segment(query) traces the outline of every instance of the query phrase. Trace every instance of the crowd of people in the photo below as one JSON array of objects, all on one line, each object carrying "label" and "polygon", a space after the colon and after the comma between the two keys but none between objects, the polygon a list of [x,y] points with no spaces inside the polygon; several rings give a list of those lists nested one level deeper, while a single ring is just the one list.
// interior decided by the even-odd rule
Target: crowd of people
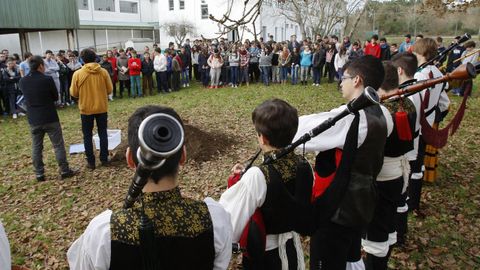
[{"label": "crowd of people", "polygon": [[[323,77],[330,83],[340,82],[343,75],[343,67],[347,62],[364,55],[372,55],[382,60],[388,60],[399,52],[412,51],[414,41],[409,33],[400,45],[387,43],[386,38],[380,38],[376,35],[363,43],[359,40],[352,42],[347,36],[340,41],[336,35],[322,37],[318,34],[314,40],[308,37],[300,43],[293,34],[289,41],[276,42],[271,35],[267,42],[261,38],[255,41],[231,42],[224,39],[186,41],[183,45],[175,47],[175,43],[170,42],[167,48],[162,49],[154,43],[151,52],[149,46],[144,47],[141,55],[133,48],[119,49],[115,47],[96,57],[96,61],[109,72],[114,88],[110,100],[123,97],[126,89],[128,97],[136,98],[157,93],[166,93],[190,86],[190,81],[194,80],[209,88],[229,87],[236,88],[241,85],[260,82],[265,85],[289,83],[306,85],[311,82],[313,86],[319,86]],[[25,114],[16,104],[17,98],[22,95],[18,85],[19,79],[29,73],[28,63],[32,56],[29,52],[24,53],[23,62],[17,54],[9,55],[9,51],[5,49],[0,54],[0,113],[16,118]],[[53,78],[59,95],[57,105],[61,107],[69,106],[75,102],[68,93],[73,73],[81,68],[84,63],[76,50],[61,50],[54,54],[51,50],[47,50],[44,55],[46,70],[45,74]],[[446,71],[450,72],[459,65],[475,59],[473,55],[462,61],[455,61],[475,49],[475,43],[471,41],[453,51],[449,54]],[[438,52],[445,50],[442,38],[437,36]],[[461,89],[454,89],[455,94],[462,95]],[[420,40],[424,35],[418,34],[414,40]],[[456,37],[454,42],[461,37]]]},{"label": "crowd of people", "polygon": [[[185,147],[165,158],[160,166],[153,166],[139,202],[129,209],[108,210],[95,217],[80,237],[71,246],[67,255],[70,269],[147,269],[146,260],[165,269],[226,269],[229,265],[233,243],[251,241],[244,248],[243,264],[246,269],[306,269],[299,235],[310,236],[310,269],[387,269],[389,257],[395,245],[404,245],[407,231],[407,212],[419,211],[425,158],[428,141],[422,134],[420,122],[423,108],[427,123],[434,128],[448,112],[449,102],[444,83],[429,89],[384,105],[376,104],[342,118],[331,128],[299,147],[305,152],[316,153],[316,159],[312,167],[302,155],[292,152],[272,163],[247,167],[237,163],[232,169],[233,174],[241,179],[231,183],[217,202],[210,198],[200,202],[183,197],[178,186],[180,165],[184,165],[187,154]],[[88,169],[94,170],[96,166],[92,143],[92,128],[96,120],[100,138],[100,159],[102,166],[109,166],[107,137],[108,99],[124,98],[124,89],[130,99],[158,93],[167,93],[189,87],[192,79],[200,81],[204,87],[216,88],[261,82],[266,85],[273,83],[306,85],[311,81],[316,87],[325,76],[331,84],[337,80],[345,102],[350,102],[362,96],[367,86],[374,88],[380,95],[389,93],[400,86],[442,75],[435,63],[418,68],[434,58],[442,49],[442,40],[417,36],[414,43],[408,34],[398,49],[375,35],[364,46],[345,37],[341,43],[336,36],[316,37],[314,42],[307,38],[300,44],[293,35],[290,41],[277,43],[272,39],[234,43],[223,40],[185,42],[177,51],[173,42],[164,50],[155,45],[152,54],[147,46],[141,55],[132,48],[110,50],[100,57],[91,49],[56,53],[47,50],[44,58],[26,53],[24,62],[8,57],[3,71],[3,89],[10,89],[8,83],[13,79],[26,99],[28,117],[33,140],[33,162],[37,180],[44,181],[44,167],[41,155],[44,134],[48,133],[54,146],[62,180],[78,173],[70,168],[66,159],[61,128],[55,106],[67,106],[77,102],[80,111]],[[264,159],[274,159],[281,150],[321,123],[336,116],[347,108],[345,104],[331,111],[298,116],[297,109],[279,98],[262,102],[252,113],[252,121]],[[127,161],[129,167],[134,169],[142,162],[138,132],[143,120],[154,114],[167,115],[182,124],[181,118],[173,109],[159,106],[147,106],[138,109],[129,119]],[[447,61],[447,70],[453,70],[459,62],[454,61],[466,53],[452,50]],[[153,235],[145,236],[140,231],[145,220],[152,220]],[[15,99],[7,99],[11,114],[16,114]],[[476,44],[470,42],[463,45],[470,53]],[[144,250],[147,239],[152,250]],[[367,255],[362,259],[361,248]]]}]

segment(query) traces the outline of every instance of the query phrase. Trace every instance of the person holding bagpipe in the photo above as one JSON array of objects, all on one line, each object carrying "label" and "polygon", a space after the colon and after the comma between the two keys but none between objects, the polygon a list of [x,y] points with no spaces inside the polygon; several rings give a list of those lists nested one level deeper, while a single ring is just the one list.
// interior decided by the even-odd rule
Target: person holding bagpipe
[{"label": "person holding bagpipe", "polygon": [[[422,127],[417,160],[412,168],[412,174],[419,175],[418,179],[412,175],[409,185],[409,210],[419,210],[422,185],[422,180],[433,182],[437,177],[436,172],[438,160],[438,150],[431,145],[427,145],[425,141],[425,135]],[[445,90],[449,84],[445,82],[424,90],[420,93],[424,117],[429,126],[437,131],[439,124],[448,112],[450,101]],[[429,61],[433,59],[437,56],[437,43],[432,38],[423,38],[415,43],[413,52],[417,58],[419,68],[414,76],[418,81],[441,77],[443,75],[437,67],[433,63],[429,64]],[[424,166],[424,175],[421,174]],[[420,215],[422,213],[417,211]]]},{"label": "person holding bagpipe", "polygon": [[[416,109],[414,103],[406,97],[402,97],[393,101],[384,102],[384,106],[388,109],[391,114],[394,124],[392,133],[387,137],[384,152],[383,165],[381,170],[376,179],[376,187],[378,194],[378,199],[373,218],[368,227],[366,234],[362,240],[362,246],[367,255],[366,258],[366,270],[386,270],[392,247],[396,242],[396,225],[397,207],[402,201],[402,194],[405,194],[408,183],[410,168],[406,154],[414,148],[413,134],[415,130],[416,118]],[[378,91],[379,97],[396,90],[399,84],[399,71],[389,60],[383,63],[385,73],[385,77],[383,82]]]},{"label": "person holding bagpipe", "polygon": [[[414,179],[422,179],[423,175],[421,171],[421,165],[414,171],[418,155],[419,140],[421,127],[420,122],[420,110],[421,105],[420,92],[411,95],[407,98],[414,104],[416,116],[414,122],[415,127],[412,131],[413,147],[406,155],[410,166],[410,173],[408,182],[415,181]],[[398,76],[399,84],[400,82],[399,88],[402,89],[418,81],[414,77],[417,70],[418,64],[417,58],[413,53],[407,52],[396,54],[392,59],[392,64],[396,67]],[[401,198],[398,202],[396,220],[396,231],[397,245],[403,246],[405,242],[405,234],[407,233],[408,209],[407,198],[408,190],[401,190],[403,191]]]},{"label": "person holding bagpipe", "polygon": [[169,269],[201,269],[206,270],[227,268],[230,262],[232,247],[232,230],[229,215],[219,204],[210,198],[198,201],[181,196],[178,175],[180,166],[186,162],[186,149],[184,145],[184,133],[182,121],[177,113],[171,108],[156,106],[146,106],[136,110],[130,118],[128,125],[128,146],[126,154],[128,166],[136,171],[123,208],[115,211],[107,210],[97,216],[92,220],[83,234],[70,247],[67,254],[70,269],[76,270],[111,269],[141,269],[146,270]]},{"label": "person holding bagpipe", "polygon": [[[293,270],[300,269],[305,269],[304,257],[302,247],[298,233],[307,234],[311,232],[312,220],[312,210],[310,202],[313,179],[312,168],[303,156],[291,152],[269,164],[265,161],[278,154],[280,150],[291,143],[294,136],[297,131],[298,121],[297,110],[285,101],[278,99],[272,99],[264,102],[255,109],[252,114],[252,119],[257,135],[259,145],[263,154],[264,162],[260,165],[247,168],[239,164],[235,165],[233,169],[234,174],[229,180],[229,187],[221,196],[219,203],[230,213],[233,229],[233,243],[239,242],[240,248],[243,252],[243,269]],[[245,170],[244,174],[240,177],[241,170]]]},{"label": "person holding bagpipe", "polygon": [[[304,144],[304,151],[318,153],[315,162],[315,181],[313,189],[313,198],[315,206],[315,224],[316,229],[311,238],[310,249],[310,269],[345,269],[348,261],[350,267],[364,267],[361,257],[361,237],[373,217],[377,199],[375,183],[377,176],[381,170],[383,162],[385,143],[393,128],[392,118],[388,109],[376,103],[376,104],[350,114],[337,121],[333,126]],[[341,86],[343,97],[351,103],[362,95],[367,89],[378,89],[383,81],[384,77],[384,69],[380,60],[372,56],[368,55],[357,58],[346,64]],[[299,117],[299,126],[295,140],[311,130],[317,125],[330,119],[349,108],[347,104],[330,111],[303,116]]]}]

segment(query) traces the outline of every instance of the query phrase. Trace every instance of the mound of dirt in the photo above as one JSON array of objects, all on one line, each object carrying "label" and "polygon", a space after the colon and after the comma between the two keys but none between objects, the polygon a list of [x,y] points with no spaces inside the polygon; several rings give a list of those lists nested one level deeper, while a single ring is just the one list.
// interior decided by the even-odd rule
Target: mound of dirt
[{"label": "mound of dirt", "polygon": [[[235,144],[235,140],[222,133],[216,132],[207,132],[202,130],[197,127],[191,125],[185,124],[184,128],[186,140],[185,143],[187,150],[187,159],[196,163],[200,163],[214,159],[215,157],[228,151],[231,146]],[[112,165],[118,165],[125,164],[125,154],[127,146],[127,142],[125,139],[114,151],[112,159]]]}]

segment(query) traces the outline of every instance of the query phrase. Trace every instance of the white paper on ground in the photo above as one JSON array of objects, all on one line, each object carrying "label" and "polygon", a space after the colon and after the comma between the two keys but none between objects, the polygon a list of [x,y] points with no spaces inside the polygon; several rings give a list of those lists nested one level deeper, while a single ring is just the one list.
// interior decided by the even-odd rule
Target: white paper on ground
[{"label": "white paper on ground", "polygon": [[84,144],[72,144],[71,146],[70,144],[69,153],[70,155],[75,154],[81,153],[85,152],[85,149]]}]

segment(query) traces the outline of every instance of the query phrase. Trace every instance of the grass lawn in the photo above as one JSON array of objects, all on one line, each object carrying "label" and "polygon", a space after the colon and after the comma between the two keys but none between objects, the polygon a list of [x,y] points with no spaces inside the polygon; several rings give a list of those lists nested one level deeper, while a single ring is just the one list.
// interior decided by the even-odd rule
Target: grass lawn
[{"label": "grass lawn", "polygon": [[[13,263],[35,269],[67,269],[66,252],[71,243],[81,234],[93,217],[108,208],[113,209],[120,208],[133,174],[123,161],[117,161],[116,166],[105,168],[99,167],[93,172],[86,169],[83,155],[69,156],[70,166],[80,168],[80,175],[66,181],[57,180],[57,167],[50,142],[45,139],[44,161],[46,165],[47,182],[39,183],[35,181],[31,159],[31,142],[27,120],[22,118],[16,120],[0,118],[0,163],[3,167],[0,177],[0,217],[6,229],[11,245]],[[197,85],[168,95],[159,95],[137,99],[118,99],[110,103],[109,114],[109,129],[122,129],[122,140],[126,140],[126,130],[128,118],[136,108],[149,104],[166,105],[174,108],[188,124],[198,129],[195,134],[208,134],[211,139],[197,142],[197,147],[209,147],[210,157],[201,159],[202,153],[196,153],[183,169],[180,176],[184,194],[199,199],[209,196],[217,199],[226,186],[226,182],[231,166],[237,161],[244,161],[255,153],[256,145],[255,133],[251,124],[251,113],[254,107],[266,99],[274,97],[282,98],[298,108],[300,114],[307,114],[331,109],[340,105],[343,101],[334,84],[323,84],[319,87],[306,86],[266,87],[260,84],[254,84],[249,87],[214,89],[204,89]],[[478,119],[480,115],[480,102],[477,86],[473,97],[469,100],[465,118],[457,134],[450,138],[449,143],[440,153],[440,179],[435,184],[426,184],[422,198],[423,208],[427,214],[426,219],[410,218],[410,231],[406,249],[394,251],[390,267],[398,269],[469,269],[480,268],[480,182],[480,148],[478,142],[480,131]],[[59,110],[67,151],[70,144],[82,142],[79,112],[75,106]],[[457,97],[452,97],[454,112],[461,100]],[[122,157],[121,151],[113,151],[114,156]],[[226,149],[214,150],[220,146]]]}]

